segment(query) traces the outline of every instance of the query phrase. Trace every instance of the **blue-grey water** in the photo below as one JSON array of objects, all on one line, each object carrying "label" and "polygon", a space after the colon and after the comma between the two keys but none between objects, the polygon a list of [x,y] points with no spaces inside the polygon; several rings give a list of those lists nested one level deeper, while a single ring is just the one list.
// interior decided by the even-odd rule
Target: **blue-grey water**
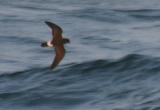
[{"label": "blue-grey water", "polygon": [[[160,0],[0,0],[0,110],[160,110],[160,27]],[[71,43],[66,45],[66,53],[65,57],[61,62],[58,67],[53,70],[49,69],[49,67],[53,60],[55,53],[53,49],[40,47],[41,42],[51,39],[51,31],[43,21],[51,21],[61,26],[64,31],[63,35],[71,40]]]}]

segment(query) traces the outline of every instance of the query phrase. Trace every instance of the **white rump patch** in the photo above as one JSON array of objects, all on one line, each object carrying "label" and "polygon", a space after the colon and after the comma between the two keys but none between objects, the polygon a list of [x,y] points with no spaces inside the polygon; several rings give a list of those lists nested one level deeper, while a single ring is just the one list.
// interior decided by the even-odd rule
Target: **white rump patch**
[{"label": "white rump patch", "polygon": [[47,41],[47,46],[50,47],[54,47],[52,43],[50,42],[52,41]]}]

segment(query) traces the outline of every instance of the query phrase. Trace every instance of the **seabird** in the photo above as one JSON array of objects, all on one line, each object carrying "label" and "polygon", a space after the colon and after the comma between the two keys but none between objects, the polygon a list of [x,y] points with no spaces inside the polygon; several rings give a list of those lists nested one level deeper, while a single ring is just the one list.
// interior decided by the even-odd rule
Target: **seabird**
[{"label": "seabird", "polygon": [[40,45],[43,47],[51,47],[55,48],[55,50],[56,54],[52,64],[51,63],[51,67],[52,69],[56,67],[60,62],[63,58],[65,54],[65,51],[64,44],[69,43],[70,43],[70,40],[67,38],[63,38],[62,34],[63,32],[62,28],[54,23],[47,21],[44,22],[51,28],[52,32],[52,36],[53,36],[52,40],[46,41],[48,42],[44,42]]}]

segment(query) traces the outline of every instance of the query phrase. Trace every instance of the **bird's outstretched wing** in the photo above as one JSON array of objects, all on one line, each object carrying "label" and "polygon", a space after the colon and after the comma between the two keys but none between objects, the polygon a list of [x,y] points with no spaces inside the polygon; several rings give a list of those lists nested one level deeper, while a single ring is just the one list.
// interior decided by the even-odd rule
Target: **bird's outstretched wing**
[{"label": "bird's outstretched wing", "polygon": [[63,31],[61,27],[54,23],[47,21],[44,22],[52,29],[52,33],[53,39],[52,40],[53,42],[57,42],[61,40],[62,40],[62,33]]},{"label": "bird's outstretched wing", "polygon": [[[55,44],[60,44],[58,43],[62,41],[62,32],[63,32],[62,28],[54,23],[47,21],[44,22],[52,29],[52,37],[53,35],[52,43]],[[64,45],[62,44],[60,45],[56,45],[54,46],[55,48],[56,55],[53,62],[51,66],[52,69],[56,67],[60,62],[63,58],[65,54],[65,52]]]},{"label": "bird's outstretched wing", "polygon": [[55,46],[55,49],[56,55],[53,62],[51,66],[52,69],[56,67],[60,62],[63,58],[65,54],[65,50],[63,45],[59,45],[61,46]]}]

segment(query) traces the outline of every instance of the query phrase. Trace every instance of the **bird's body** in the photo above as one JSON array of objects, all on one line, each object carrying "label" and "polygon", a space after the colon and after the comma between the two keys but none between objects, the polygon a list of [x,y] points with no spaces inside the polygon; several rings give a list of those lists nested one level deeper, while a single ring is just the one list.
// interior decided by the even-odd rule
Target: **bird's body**
[{"label": "bird's body", "polygon": [[65,50],[64,45],[65,43],[69,43],[70,42],[69,39],[65,38],[62,37],[62,34],[63,30],[57,25],[53,23],[47,21],[45,22],[52,30],[52,36],[53,36],[52,40],[45,42],[40,45],[43,47],[54,47],[55,49],[56,54],[53,62],[51,66],[52,69],[56,67],[60,62],[63,58],[65,54]]}]

